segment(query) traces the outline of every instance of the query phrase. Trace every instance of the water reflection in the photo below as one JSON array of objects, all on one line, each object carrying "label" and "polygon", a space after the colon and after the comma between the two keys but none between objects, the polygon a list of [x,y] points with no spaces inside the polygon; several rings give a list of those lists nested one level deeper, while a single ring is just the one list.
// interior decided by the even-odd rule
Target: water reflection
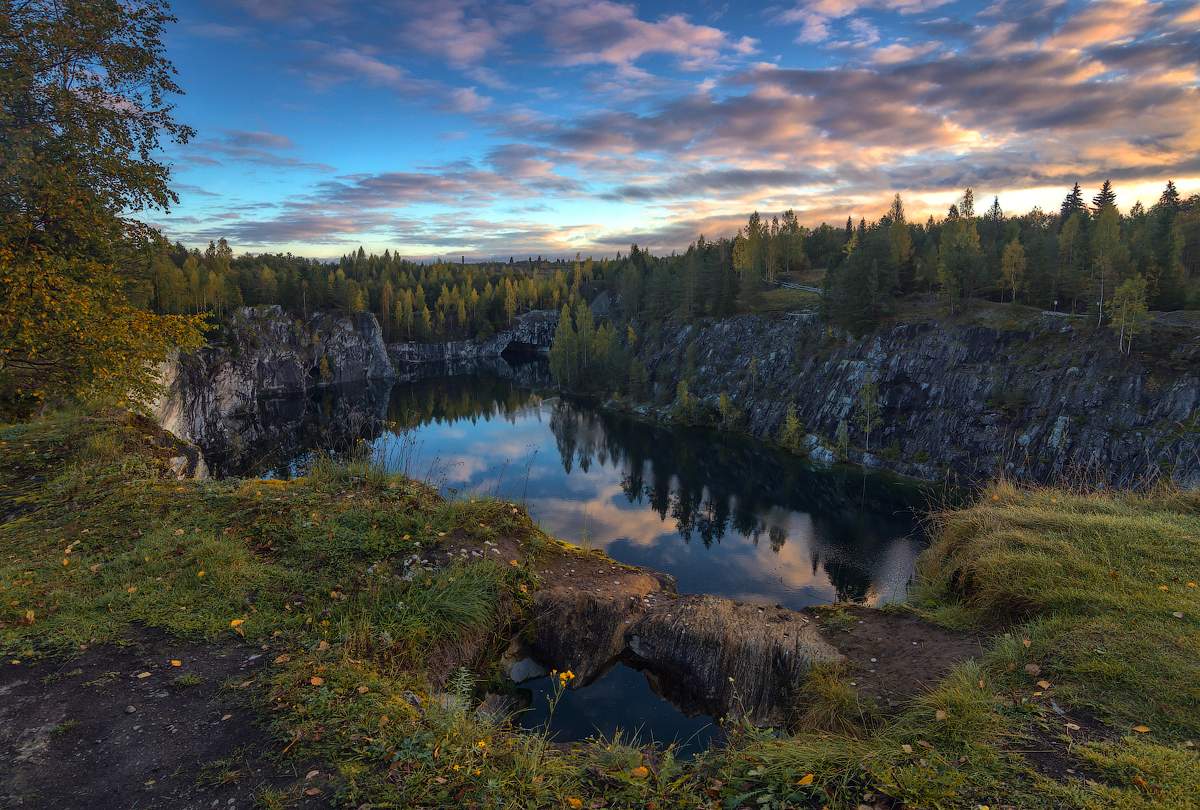
[{"label": "water reflection", "polygon": [[878,604],[903,597],[920,544],[912,511],[924,505],[920,489],[853,470],[820,470],[753,442],[708,431],[665,428],[561,398],[538,394],[538,364],[510,367],[502,362],[471,373],[405,381],[390,388],[375,386],[324,392],[314,399],[265,402],[245,420],[239,452],[217,462],[224,472],[290,476],[302,471],[314,447],[341,453],[363,438],[388,465],[429,481],[450,494],[481,494],[523,500],[546,531],[584,545],[601,548],[622,561],[673,573],[682,592],[704,592],[795,607],[852,599]]}]

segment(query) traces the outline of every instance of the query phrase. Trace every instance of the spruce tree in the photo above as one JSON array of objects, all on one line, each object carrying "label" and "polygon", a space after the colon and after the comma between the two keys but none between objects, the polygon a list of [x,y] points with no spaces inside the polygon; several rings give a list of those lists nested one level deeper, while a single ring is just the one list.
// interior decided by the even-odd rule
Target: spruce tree
[{"label": "spruce tree", "polygon": [[1115,207],[1116,195],[1112,188],[1111,181],[1107,179],[1103,182],[1101,189],[1093,198],[1093,203],[1094,209],[1098,212],[1107,206],[1111,206]]},{"label": "spruce tree", "polygon": [[1072,190],[1063,201],[1060,210],[1060,227],[1070,219],[1071,215],[1084,209],[1084,205],[1082,193],[1079,184],[1075,183]]}]

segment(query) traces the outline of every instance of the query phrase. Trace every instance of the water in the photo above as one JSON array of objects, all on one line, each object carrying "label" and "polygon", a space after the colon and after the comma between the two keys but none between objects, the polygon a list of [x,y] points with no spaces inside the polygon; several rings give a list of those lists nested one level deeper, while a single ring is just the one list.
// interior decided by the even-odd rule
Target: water
[{"label": "water", "polygon": [[[238,459],[217,460],[224,472],[285,476],[301,474],[315,448],[339,450],[362,438],[392,467],[433,483],[450,496],[491,495],[523,502],[546,531],[585,546],[600,548],[618,560],[671,573],[683,593],[707,593],[793,608],[850,600],[876,605],[903,599],[922,543],[915,513],[926,504],[922,490],[895,480],[848,469],[822,470],[753,441],[708,430],[665,428],[539,391],[545,368],[536,364],[512,369],[501,361],[490,370],[339,391],[326,391],[311,401],[282,400],[264,404],[246,426],[246,444]],[[583,737],[595,730],[643,729],[643,736],[703,745],[713,731],[708,718],[688,717],[656,695],[642,674],[620,664],[588,687],[569,693],[557,709],[553,725],[562,740]],[[527,726],[544,722],[548,682],[531,683],[533,709],[522,717]]]}]

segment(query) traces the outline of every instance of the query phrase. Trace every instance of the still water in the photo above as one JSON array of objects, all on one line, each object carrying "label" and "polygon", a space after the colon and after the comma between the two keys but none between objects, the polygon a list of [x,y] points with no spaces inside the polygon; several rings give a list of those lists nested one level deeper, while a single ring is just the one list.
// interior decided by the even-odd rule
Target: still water
[{"label": "still water", "polygon": [[[541,364],[511,367],[502,361],[466,374],[427,377],[385,386],[323,391],[316,400],[263,403],[237,459],[225,459],[223,472],[280,476],[300,475],[315,450],[336,451],[363,437],[390,466],[434,484],[449,496],[491,495],[523,502],[546,531],[584,546],[599,548],[622,562],[650,567],[676,576],[679,592],[714,594],[795,609],[847,599],[876,605],[903,599],[922,543],[915,515],[926,505],[925,493],[914,486],[849,469],[821,470],[756,442],[700,429],[665,428],[547,393]],[[690,740],[690,750],[704,745],[713,732],[707,717],[688,717],[654,694],[641,674],[621,664],[589,686],[566,694],[552,722],[561,740],[623,728],[665,742]],[[522,717],[529,726],[544,722],[548,679],[531,682],[532,709]]]}]

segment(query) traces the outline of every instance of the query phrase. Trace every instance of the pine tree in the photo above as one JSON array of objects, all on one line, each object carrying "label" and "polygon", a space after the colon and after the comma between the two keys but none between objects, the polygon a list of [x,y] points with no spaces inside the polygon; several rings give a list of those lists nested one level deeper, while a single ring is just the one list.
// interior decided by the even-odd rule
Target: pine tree
[{"label": "pine tree", "polygon": [[1060,210],[1060,223],[1065,224],[1075,212],[1083,211],[1084,207],[1083,196],[1079,184],[1075,183],[1072,190],[1063,201]]},{"label": "pine tree", "polygon": [[1168,180],[1165,188],[1161,195],[1157,204],[1158,207],[1174,211],[1178,209],[1180,204],[1180,196],[1172,180]]},{"label": "pine tree", "polygon": [[1093,198],[1093,203],[1094,209],[1098,212],[1107,206],[1111,206],[1115,207],[1116,199],[1116,195],[1112,188],[1111,181],[1107,179],[1103,183],[1101,189]]}]

